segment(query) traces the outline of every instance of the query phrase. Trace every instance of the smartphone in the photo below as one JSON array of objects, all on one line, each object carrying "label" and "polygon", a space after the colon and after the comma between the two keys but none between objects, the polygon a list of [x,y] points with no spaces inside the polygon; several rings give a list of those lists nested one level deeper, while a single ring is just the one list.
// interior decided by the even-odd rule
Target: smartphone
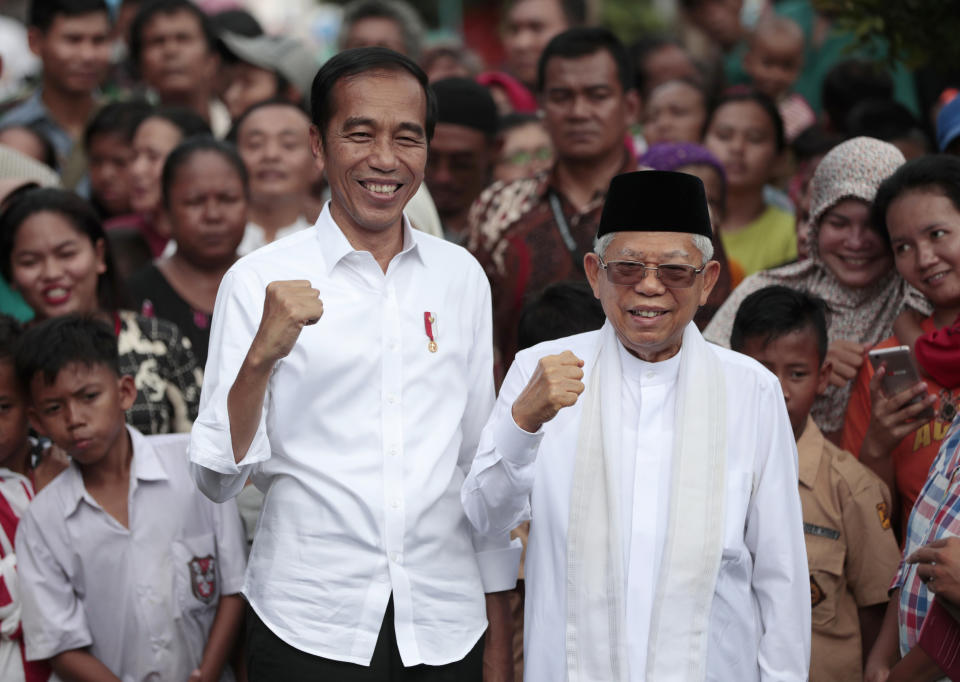
[{"label": "smartphone", "polygon": [[[914,386],[922,380],[913,359],[912,353],[909,346],[904,345],[890,348],[870,350],[867,354],[874,369],[878,370],[882,363],[886,365],[886,374],[883,378],[881,386],[885,396],[892,396]],[[935,415],[933,405],[928,407],[914,418],[921,420],[932,419]],[[913,404],[925,399],[927,395],[919,395],[909,402]]]}]

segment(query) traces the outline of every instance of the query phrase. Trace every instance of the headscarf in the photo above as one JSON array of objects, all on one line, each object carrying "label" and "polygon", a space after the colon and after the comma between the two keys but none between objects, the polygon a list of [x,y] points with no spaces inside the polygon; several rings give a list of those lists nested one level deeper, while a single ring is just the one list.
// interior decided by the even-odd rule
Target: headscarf
[{"label": "headscarf", "polygon": [[508,74],[501,72],[485,72],[478,75],[475,80],[480,84],[487,87],[495,86],[502,88],[516,113],[536,113],[538,108],[536,97],[520,82]]},{"label": "headscarf", "polygon": [[[831,313],[828,335],[829,342],[844,339],[871,346],[890,336],[894,320],[906,306],[928,315],[932,309],[922,294],[905,282],[893,266],[873,284],[862,288],[850,288],[841,283],[820,258],[818,244],[820,220],[827,211],[844,199],[853,198],[872,204],[878,185],[906,161],[902,153],[892,145],[869,137],[856,137],[832,149],[819,164],[811,181],[811,241],[810,259],[751,275],[734,291],[714,317],[704,334],[709,341],[728,347],[734,319],[741,302],[751,293],[767,286],[779,284],[809,293],[824,299]],[[811,415],[824,432],[836,432],[842,428],[852,381],[841,388],[831,385],[814,404]]]},{"label": "headscarf", "polygon": [[[638,160],[639,166],[659,170],[672,171],[694,165],[705,165],[717,170],[726,194],[726,177],[722,163],[707,149],[697,144],[686,142],[668,142],[653,144]],[[701,330],[707,325],[730,294],[733,287],[728,259],[718,234],[713,235],[714,257],[721,265],[720,274],[706,304],[700,307],[695,316],[694,321]]]}]

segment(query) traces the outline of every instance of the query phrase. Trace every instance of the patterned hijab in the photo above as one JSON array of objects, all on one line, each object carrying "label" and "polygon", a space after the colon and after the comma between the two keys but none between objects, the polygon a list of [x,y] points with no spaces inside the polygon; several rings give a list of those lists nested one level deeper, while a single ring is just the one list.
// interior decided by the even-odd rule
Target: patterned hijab
[{"label": "patterned hijab", "polygon": [[[869,137],[858,137],[840,144],[829,152],[819,164],[811,181],[811,250],[810,259],[749,276],[731,295],[715,316],[705,332],[707,340],[728,347],[734,319],[740,304],[750,293],[770,285],[778,284],[807,292],[824,299],[831,313],[828,335],[830,342],[845,339],[870,346],[890,336],[894,320],[904,307],[910,307],[928,315],[931,307],[924,297],[903,280],[892,264],[889,272],[867,287],[851,288],[841,283],[820,257],[818,249],[819,222],[827,211],[844,199],[853,198],[872,204],[878,185],[906,161],[901,152],[892,145]],[[817,399],[811,413],[818,426],[827,433],[842,429],[848,399],[852,386],[851,382],[841,389],[830,384],[825,394]]]}]

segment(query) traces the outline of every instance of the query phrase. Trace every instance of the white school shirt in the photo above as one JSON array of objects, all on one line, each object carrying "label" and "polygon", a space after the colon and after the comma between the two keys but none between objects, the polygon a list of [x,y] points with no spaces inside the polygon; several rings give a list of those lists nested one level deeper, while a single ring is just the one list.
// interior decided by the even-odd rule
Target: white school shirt
[{"label": "white school shirt", "polygon": [[[22,616],[27,660],[46,659],[65,651],[88,647],[91,654],[125,682],[184,680],[199,666],[220,595],[238,594],[242,585],[245,545],[241,522],[234,502],[215,504],[199,493],[192,481],[185,434],[146,436],[127,426],[133,447],[128,504],[128,529],[103,510],[85,488],[80,470],[74,462],[37,495],[20,521],[16,542],[23,611]],[[228,665],[220,679],[233,680]]]},{"label": "white school shirt", "polygon": [[[727,449],[726,502],[723,551],[709,623],[706,679],[717,682],[800,681],[807,679],[810,645],[810,596],[798,487],[797,451],[780,387],[776,378],[753,359],[715,346],[726,380]],[[538,345],[518,354],[505,380],[461,494],[468,517],[480,531],[496,532],[532,519],[526,557],[525,648],[525,679],[530,682],[566,679],[565,658],[567,535],[569,505],[583,399],[562,410],[535,435],[519,429],[511,415],[512,404],[531,376],[540,357],[570,350],[586,362],[584,383],[588,382],[600,335],[592,332]],[[624,546],[630,546],[626,596],[628,607],[653,596],[655,585],[642,586],[644,575],[638,563],[662,552],[670,494],[652,503],[642,499],[656,485],[669,492],[668,462],[654,474],[638,466],[632,478],[634,482],[632,529],[624,532]],[[634,413],[629,422],[638,426],[632,447],[623,442],[624,454],[643,449],[649,440],[683,426],[674,423],[673,412],[653,406],[650,415]],[[646,603],[641,614],[627,614],[627,643],[646,648],[651,605]],[[644,654],[630,654],[630,681],[645,680]],[[672,443],[655,443],[650,455],[670,456]],[[658,394],[643,387],[643,402],[653,403]],[[654,432],[642,431],[653,423]]]},{"label": "white school shirt", "polygon": [[[369,252],[354,250],[332,218],[328,202],[314,227],[268,245],[239,260],[223,278],[216,302],[199,416],[193,429],[190,449],[198,485],[215,500],[236,496],[249,474],[265,498],[250,556],[243,594],[269,629],[292,647],[326,658],[369,666],[389,598],[393,595],[397,644],[404,665],[440,665],[464,658],[486,628],[484,593],[509,589],[515,585],[520,549],[511,546],[506,531],[494,541],[479,539],[476,546],[458,494],[476,450],[480,432],[493,404],[490,286],[481,267],[466,250],[403,225],[403,246],[384,272]],[[307,279],[319,291],[325,310],[318,323],[304,327],[291,353],[274,366],[255,438],[238,466],[233,455],[226,399],[260,322],[268,282]],[[424,314],[436,319],[430,326],[438,349],[430,352]]]}]

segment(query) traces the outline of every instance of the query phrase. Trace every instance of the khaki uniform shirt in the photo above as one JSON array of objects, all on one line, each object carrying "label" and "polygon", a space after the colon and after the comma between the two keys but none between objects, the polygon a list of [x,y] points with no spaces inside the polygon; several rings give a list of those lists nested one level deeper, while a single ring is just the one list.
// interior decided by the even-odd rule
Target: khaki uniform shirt
[{"label": "khaki uniform shirt", "polygon": [[862,679],[862,656],[858,609],[887,602],[889,584],[898,567],[900,553],[890,525],[890,495],[886,485],[851,455],[827,441],[812,419],[808,419],[806,427],[798,442],[799,462],[799,488],[802,506],[807,555],[809,564],[812,611],[812,644],[810,674],[811,682],[835,681],[854,682]]}]

